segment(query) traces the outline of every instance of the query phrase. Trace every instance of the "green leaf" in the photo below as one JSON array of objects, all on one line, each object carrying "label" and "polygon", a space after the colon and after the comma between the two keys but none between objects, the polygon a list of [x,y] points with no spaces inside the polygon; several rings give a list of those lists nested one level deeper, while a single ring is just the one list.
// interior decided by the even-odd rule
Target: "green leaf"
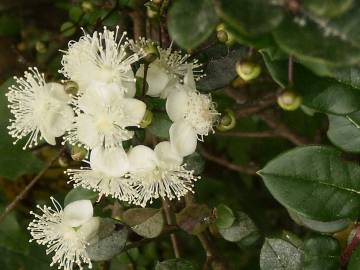
[{"label": "green leaf", "polygon": [[151,124],[148,128],[151,133],[156,136],[162,139],[169,139],[169,129],[172,124],[172,122],[169,118],[166,113],[154,113],[153,116],[153,120]]},{"label": "green leaf", "polygon": [[269,32],[278,26],[281,22],[283,18],[284,13],[280,6],[274,5],[270,1],[266,0],[221,0],[220,3],[220,11],[219,9],[220,16],[224,21],[232,27],[237,29],[238,31],[247,35],[257,35]]},{"label": "green leaf", "polygon": [[303,0],[302,4],[303,4],[304,8],[317,15],[322,16],[331,17],[335,17],[341,15],[350,9],[353,3],[353,0]]},{"label": "green leaf", "polygon": [[43,167],[43,162],[30,152],[22,150],[23,141],[19,141],[16,146],[13,143],[14,139],[9,136],[7,127],[9,124],[9,119],[11,116],[9,110],[7,106],[8,103],[4,93],[6,92],[8,87],[14,83],[14,79],[8,79],[5,83],[0,86],[0,154],[0,175],[9,179],[14,180],[22,175],[30,173],[36,173],[40,171]]},{"label": "green leaf", "polygon": [[307,146],[295,148],[277,157],[268,163],[259,173],[263,179],[265,184],[273,196],[282,204],[289,209],[297,212],[311,219],[322,221],[332,221],[347,218],[357,218],[360,211],[360,182],[356,180],[360,178],[360,168],[357,163],[352,162],[348,162],[342,159],[341,152],[333,148],[321,146]]},{"label": "green leaf", "polygon": [[0,13],[0,37],[7,36],[13,36],[19,34],[19,33],[21,29],[21,24],[18,17],[17,16],[7,15],[1,15]]},{"label": "green leaf", "polygon": [[302,226],[304,226],[312,230],[323,233],[334,233],[343,230],[350,225],[351,221],[347,219],[343,219],[327,222],[319,221],[307,218],[293,211],[289,211],[290,217],[298,224]]},{"label": "green leaf", "polygon": [[218,227],[219,228],[224,229],[228,228],[233,224],[235,220],[235,216],[232,210],[227,206],[223,204],[221,204],[216,207],[216,218],[215,223]]},{"label": "green leaf", "polygon": [[340,263],[340,257],[341,249],[338,241],[332,237],[326,236],[316,236],[306,240],[304,244],[304,259],[303,270],[335,270],[339,269]]},{"label": "green leaf", "polygon": [[236,213],[236,218],[232,225],[230,227],[226,228],[219,228],[219,232],[224,239],[231,242],[238,242],[243,240],[249,237],[255,236],[259,236],[259,234],[258,229],[254,223],[247,214],[239,211],[237,212]]},{"label": "green leaf", "polygon": [[169,10],[168,17],[168,27],[169,33],[173,40],[181,47],[187,49],[195,48],[206,40],[211,34],[216,26],[218,19],[214,9],[213,3],[209,0],[178,0],[173,3]]},{"label": "green leaf", "polygon": [[329,121],[329,128],[327,134],[328,137],[332,143],[340,148],[345,151],[355,153],[360,153],[360,112],[355,112],[351,114],[344,116],[328,115]]},{"label": "green leaf", "polygon": [[161,262],[158,262],[155,267],[155,270],[195,270],[198,268],[195,268],[193,264],[191,262],[184,259],[179,258],[177,259],[172,259]]},{"label": "green leaf", "polygon": [[60,28],[60,32],[66,37],[69,37],[73,35],[74,33],[75,35],[76,29],[76,25],[75,27],[74,23],[70,22],[66,22],[62,24]]},{"label": "green leaf", "polygon": [[260,266],[261,270],[300,270],[302,261],[303,254],[302,250],[301,250],[292,244],[284,240],[280,239],[270,238],[266,238],[261,250],[260,259]]},{"label": "green leaf", "polygon": [[98,238],[95,243],[91,243],[86,249],[87,253],[91,260],[96,261],[102,261],[111,259],[112,257],[121,252],[125,245],[127,241],[128,233],[128,229],[123,225],[119,223],[116,223],[112,220],[107,218],[105,219],[101,219],[100,228],[99,227]]},{"label": "green leaf", "polygon": [[274,32],[274,37],[276,41],[283,50],[301,60],[312,62],[317,62],[336,66],[340,66],[356,64],[360,59],[360,43],[358,37],[358,29],[353,26],[359,24],[360,20],[359,12],[359,8],[354,8],[354,11],[340,19],[330,21],[324,18],[314,16],[309,18],[305,17],[299,20],[304,20],[304,23],[298,23],[299,18],[295,18],[291,16],[287,16],[279,27]]},{"label": "green leaf", "polygon": [[[197,89],[204,91],[209,91],[219,89],[229,84],[233,80],[237,77],[235,66],[236,62],[243,58],[246,54],[244,48],[237,48],[232,50],[228,50],[225,46],[219,46],[219,48],[216,52],[211,54],[204,68],[204,72],[206,76],[200,79],[197,83]],[[207,53],[213,52],[214,50],[213,51]]]},{"label": "green leaf", "polygon": [[69,191],[65,197],[64,202],[64,206],[65,206],[72,202],[79,200],[91,200],[92,202],[96,202],[95,201],[98,196],[98,193],[95,192],[91,190],[80,187],[76,187]]},{"label": "green leaf", "polygon": [[347,267],[347,270],[358,270],[360,267],[360,245],[358,245],[356,249],[353,252],[350,259],[349,263]]},{"label": "green leaf", "polygon": [[165,223],[163,215],[161,209],[145,208],[133,208],[129,209],[123,213],[123,219],[126,224],[130,226],[133,231],[139,235],[148,238],[154,238],[160,235],[163,229]]},{"label": "green leaf", "polygon": [[194,153],[190,155],[185,157],[183,163],[186,164],[186,168],[189,170],[193,170],[194,174],[199,175],[204,171],[205,162],[203,158],[199,153],[195,152]]},{"label": "green leaf", "polygon": [[202,232],[207,228],[208,224],[207,220],[208,220],[211,214],[211,212],[207,205],[203,204],[191,204],[182,209],[179,213],[176,214],[176,222],[179,227],[190,234],[194,234],[194,235],[198,234]]}]

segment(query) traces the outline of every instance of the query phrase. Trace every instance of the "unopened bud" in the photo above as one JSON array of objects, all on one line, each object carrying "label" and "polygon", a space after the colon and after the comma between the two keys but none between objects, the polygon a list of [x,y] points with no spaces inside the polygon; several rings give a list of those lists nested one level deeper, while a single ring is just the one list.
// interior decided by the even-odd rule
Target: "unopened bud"
[{"label": "unopened bud", "polygon": [[147,12],[147,16],[152,19],[158,18],[159,16],[159,6],[156,4],[152,2],[149,2],[145,4]]},{"label": "unopened bud", "polygon": [[239,76],[245,81],[249,81],[255,79],[259,76],[261,72],[261,68],[260,65],[249,61],[240,61],[236,63],[236,71]]},{"label": "unopened bud", "polygon": [[71,147],[71,158],[76,161],[82,161],[86,156],[88,151],[85,148],[75,145]]},{"label": "unopened bud", "polygon": [[222,115],[219,124],[217,125],[217,129],[222,132],[230,130],[234,128],[236,124],[236,120],[235,115],[233,111],[229,109],[226,109],[224,113]]},{"label": "unopened bud", "polygon": [[77,93],[79,89],[78,84],[74,81],[66,81],[64,84],[64,88],[66,93],[69,94],[73,95],[77,94]]},{"label": "unopened bud", "polygon": [[16,45],[18,46],[16,46],[19,51],[25,51],[27,46],[26,47],[26,43],[25,42],[21,42]]},{"label": "unopened bud", "polygon": [[150,44],[143,48],[144,52],[145,50],[145,55],[143,59],[145,63],[151,63],[156,60],[159,56],[159,52],[155,44]]},{"label": "unopened bud", "polygon": [[83,1],[81,5],[83,11],[85,12],[89,12],[93,11],[94,8],[93,7],[92,3],[89,1]]},{"label": "unopened bud", "polygon": [[277,101],[278,105],[283,109],[289,111],[293,111],[299,108],[302,102],[302,100],[301,96],[297,95],[294,91],[290,90],[285,90],[278,96]]},{"label": "unopened bud", "polygon": [[218,38],[219,42],[224,43],[228,46],[230,47],[231,46],[235,43],[235,40],[233,36],[230,32],[226,30],[226,28],[224,24],[219,24],[216,29],[217,33],[217,40]]},{"label": "unopened bud", "polygon": [[145,128],[149,126],[152,122],[153,118],[153,113],[151,111],[147,110],[146,111],[142,120],[139,125],[140,125],[141,128]]},{"label": "unopened bud", "polygon": [[153,3],[157,5],[161,5],[162,4],[162,0],[152,0]]},{"label": "unopened bud", "polygon": [[42,54],[47,52],[47,49],[45,44],[41,41],[37,41],[35,44],[35,48],[37,52]]}]

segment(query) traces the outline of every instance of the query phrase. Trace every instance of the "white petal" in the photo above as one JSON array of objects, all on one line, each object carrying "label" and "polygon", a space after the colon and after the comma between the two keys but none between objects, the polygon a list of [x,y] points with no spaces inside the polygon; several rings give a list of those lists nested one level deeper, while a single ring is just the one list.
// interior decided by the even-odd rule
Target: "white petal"
[{"label": "white petal", "polygon": [[122,176],[127,172],[129,168],[129,164],[127,156],[123,148],[122,147],[110,148],[106,149],[101,147],[97,147],[92,150],[90,156],[90,165],[93,170],[101,172],[109,176],[117,177]]},{"label": "white petal", "polygon": [[179,154],[180,155],[184,157],[191,154],[195,152],[197,144],[197,135],[193,128],[186,121],[182,120],[183,121],[178,121],[172,124],[169,131],[170,139],[170,141],[174,148]]},{"label": "white petal", "polygon": [[188,96],[185,90],[184,90],[180,88],[176,88],[178,89],[174,90],[168,95],[166,103],[166,110],[169,117],[172,121],[176,121],[181,120],[183,119],[187,110],[187,106],[189,97]]},{"label": "white petal", "polygon": [[77,124],[76,122],[77,128],[77,135],[80,142],[85,144],[91,147],[91,148],[95,146],[98,142],[98,133],[94,121],[92,117],[86,114],[82,114],[77,117]]},{"label": "white petal", "polygon": [[143,118],[146,110],[146,104],[143,102],[137,99],[131,98],[124,98],[123,103],[124,113],[125,111],[128,121],[129,122],[125,125],[128,126],[135,126],[139,124]]},{"label": "white petal", "polygon": [[160,96],[160,98],[165,99],[167,98],[169,94],[173,91],[176,91],[179,86],[182,86],[177,78],[172,78],[161,93]]},{"label": "white petal", "polygon": [[74,113],[71,107],[67,105],[65,105],[58,111],[53,113],[49,112],[46,118],[46,126],[47,124],[49,130],[55,137],[59,137],[63,135],[71,126],[73,121],[74,115]]},{"label": "white petal", "polygon": [[42,124],[39,125],[39,128],[41,135],[45,140],[45,141],[51,145],[56,145],[56,142],[55,137],[51,131],[50,131],[46,125],[42,123]]},{"label": "white petal", "polygon": [[150,171],[155,169],[158,163],[158,161],[154,151],[150,148],[146,146],[142,145],[138,145],[133,148],[128,152],[128,156],[130,167],[130,171],[135,172],[145,172]]},{"label": "white petal", "polygon": [[70,101],[70,96],[66,93],[63,85],[58,83],[50,82],[52,83],[47,83],[46,86],[49,90],[49,93],[51,97],[65,104]]},{"label": "white petal", "polygon": [[155,146],[154,151],[159,161],[171,166],[172,165],[181,165],[183,161],[183,159],[177,152],[174,148],[169,141],[164,141],[159,143]]},{"label": "white petal", "polygon": [[96,93],[101,100],[106,104],[109,104],[115,98],[124,96],[124,92],[119,84],[115,83],[106,83],[98,81],[93,81],[90,85],[87,90],[88,91]]},{"label": "white petal", "polygon": [[192,66],[190,64],[187,71],[187,73],[184,77],[184,85],[185,85],[191,89],[196,89],[195,79],[194,79]]},{"label": "white petal", "polygon": [[125,97],[131,98],[135,96],[136,92],[136,81],[132,70],[129,70],[126,74],[126,76],[133,79],[133,81],[121,81],[122,87],[126,88],[125,95]]},{"label": "white petal", "polygon": [[[168,72],[163,68],[161,67],[157,61],[156,61],[149,65],[149,67],[147,73],[147,78],[146,78],[149,88],[146,94],[150,96],[156,97],[160,96],[161,93],[170,81],[170,76]],[[144,76],[144,69],[142,65],[137,72],[137,76],[142,77]]]},{"label": "white petal", "polygon": [[66,225],[73,227],[78,227],[82,225],[88,221],[93,215],[93,208],[92,204],[90,200],[79,200],[71,203],[67,205],[64,209],[64,218],[63,220]]},{"label": "white petal", "polygon": [[98,217],[92,217],[77,230],[77,233],[81,234],[82,237],[88,242],[90,242],[97,236],[100,225],[100,218]]}]

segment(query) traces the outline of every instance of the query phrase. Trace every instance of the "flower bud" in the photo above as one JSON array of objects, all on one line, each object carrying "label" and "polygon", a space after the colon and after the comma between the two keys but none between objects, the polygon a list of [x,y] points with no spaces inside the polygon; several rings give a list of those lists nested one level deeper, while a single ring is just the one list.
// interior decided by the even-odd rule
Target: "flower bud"
[{"label": "flower bud", "polygon": [[150,44],[143,48],[143,49],[145,52],[145,57],[143,58],[144,62],[148,63],[152,63],[154,61],[159,57],[159,53],[157,48],[155,44]]},{"label": "flower bud", "polygon": [[261,68],[260,65],[249,61],[240,61],[236,63],[236,71],[239,76],[245,81],[249,81],[255,79],[259,76],[261,72]]},{"label": "flower bud", "polygon": [[235,43],[235,40],[232,34],[227,31],[224,24],[219,24],[216,29],[217,33],[217,40],[218,38],[219,42],[224,43],[228,46],[230,47],[231,46]]},{"label": "flower bud", "polygon": [[71,147],[71,158],[76,161],[82,161],[86,156],[88,151],[85,148],[75,145]]},{"label": "flower bud", "polygon": [[64,83],[64,88],[66,93],[69,94],[73,95],[77,94],[77,93],[79,89],[78,84],[74,81],[69,80]]},{"label": "flower bud", "polygon": [[152,122],[153,118],[153,113],[151,111],[147,110],[146,111],[142,120],[139,125],[140,125],[141,128],[145,128],[149,126]]},{"label": "flower bud", "polygon": [[19,51],[25,51],[27,47],[26,43],[25,42],[21,42],[16,45],[18,46],[16,46]]},{"label": "flower bud", "polygon": [[147,15],[150,19],[154,19],[159,17],[159,8],[157,4],[156,6],[156,4],[152,2],[149,2],[145,4],[147,12]]},{"label": "flower bud", "polygon": [[85,12],[89,12],[93,11],[93,6],[91,2],[89,1],[83,1],[81,5],[82,10]]},{"label": "flower bud", "polygon": [[161,5],[163,1],[161,0],[152,0],[153,3],[159,6]]},{"label": "flower bud", "polygon": [[226,109],[224,113],[222,115],[219,124],[217,125],[217,129],[222,132],[230,130],[234,128],[236,124],[236,120],[235,115],[233,111],[229,109]]},{"label": "flower bud", "polygon": [[35,48],[37,52],[42,54],[47,52],[47,49],[45,44],[41,41],[37,41],[35,44]]},{"label": "flower bud", "polygon": [[290,90],[285,90],[278,96],[277,101],[278,105],[283,109],[289,111],[293,111],[299,108],[302,102],[302,100],[301,96],[297,95],[294,91]]}]

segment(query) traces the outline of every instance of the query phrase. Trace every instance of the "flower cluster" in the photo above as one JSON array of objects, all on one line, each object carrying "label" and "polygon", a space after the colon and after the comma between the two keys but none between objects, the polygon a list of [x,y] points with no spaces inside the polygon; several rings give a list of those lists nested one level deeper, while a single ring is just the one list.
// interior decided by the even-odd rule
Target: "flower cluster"
[{"label": "flower cluster", "polygon": [[[193,192],[194,183],[199,177],[183,163],[185,157],[195,152],[198,140],[202,141],[203,137],[214,131],[213,127],[218,115],[210,95],[200,93],[196,88],[195,81],[203,76],[198,61],[170,48],[164,49],[147,39],[130,40],[125,37],[127,33],[119,34],[118,27],[114,32],[104,28],[103,32],[95,32],[91,35],[85,33],[78,41],[70,41],[68,50],[63,51],[62,66],[59,72],[79,88],[76,94],[67,94],[63,83],[46,82],[44,75],[35,68],[30,68],[22,78],[16,78],[16,83],[7,94],[10,109],[15,118],[10,121],[9,134],[16,139],[15,143],[24,137],[28,138],[24,148],[29,148],[39,143],[42,139],[53,145],[57,144],[55,138],[62,138],[62,143],[87,149],[89,153],[84,161],[88,165],[79,169],[68,169],[66,173],[75,187],[79,186],[96,191],[100,196],[109,196],[130,203],[143,206],[157,198],[180,198],[189,192]],[[64,210],[53,200],[56,210],[47,207],[41,208],[43,216],[35,215],[36,219],[29,226],[33,239],[48,246],[48,253],[54,252],[53,262],[66,269],[72,269],[75,263],[81,268],[81,263],[92,264],[86,254],[86,247],[96,228],[96,220],[88,212],[74,211],[70,203]],[[169,131],[169,141],[161,141],[152,148],[144,145],[137,145],[124,150],[123,142],[132,139],[146,113],[146,104],[143,97],[137,99],[135,74],[138,77],[145,77],[148,87],[146,95],[166,99],[166,112],[173,122]],[[146,55],[146,49],[149,45],[157,47],[158,58],[145,66],[142,60]],[[87,203],[80,201],[77,209],[84,208]]]}]

